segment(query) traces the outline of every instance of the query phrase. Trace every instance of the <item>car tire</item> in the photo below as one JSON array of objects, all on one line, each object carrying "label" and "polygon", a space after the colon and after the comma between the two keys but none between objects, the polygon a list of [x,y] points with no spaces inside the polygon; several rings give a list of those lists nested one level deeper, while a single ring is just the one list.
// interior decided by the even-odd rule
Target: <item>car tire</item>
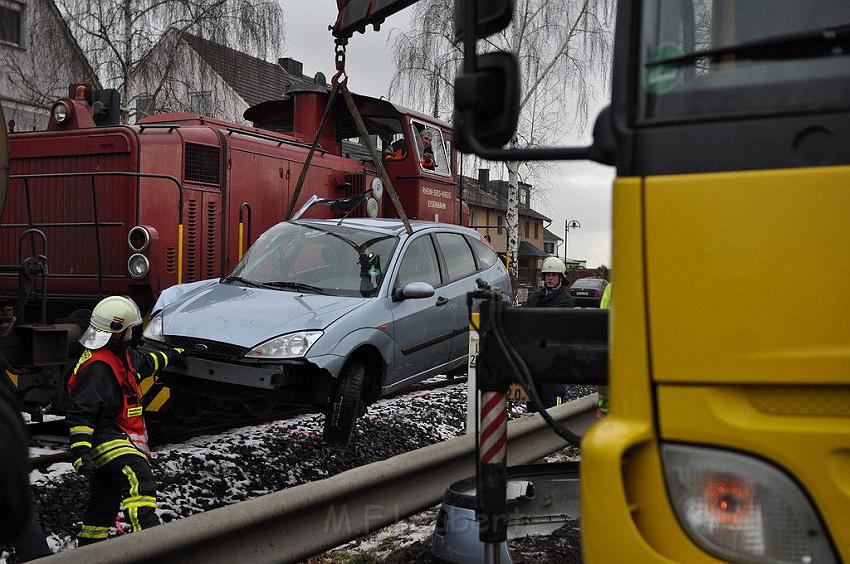
[{"label": "car tire", "polygon": [[336,446],[348,446],[356,421],[360,415],[363,405],[363,391],[366,379],[366,369],[364,365],[353,360],[345,366],[332,390],[329,404],[325,414],[323,433],[323,438],[326,443]]}]

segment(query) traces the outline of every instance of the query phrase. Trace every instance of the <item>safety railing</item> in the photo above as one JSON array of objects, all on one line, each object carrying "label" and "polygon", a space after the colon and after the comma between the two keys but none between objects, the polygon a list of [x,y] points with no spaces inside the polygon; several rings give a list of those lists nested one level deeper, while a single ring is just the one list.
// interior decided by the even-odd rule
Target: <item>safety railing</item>
[{"label": "safety railing", "polygon": [[[467,435],[339,474],[335,476],[203,513],[175,522],[38,560],[43,563],[84,562],[91,564],[118,563],[122,564],[176,562],[218,563],[249,562],[255,563],[300,561],[375,531],[439,503],[450,483],[473,476],[476,464],[474,455],[476,436]],[[567,445],[538,415],[511,421],[508,426],[510,464],[530,463],[563,448]],[[574,433],[581,434],[595,421],[596,394],[551,409],[550,414]]]}]

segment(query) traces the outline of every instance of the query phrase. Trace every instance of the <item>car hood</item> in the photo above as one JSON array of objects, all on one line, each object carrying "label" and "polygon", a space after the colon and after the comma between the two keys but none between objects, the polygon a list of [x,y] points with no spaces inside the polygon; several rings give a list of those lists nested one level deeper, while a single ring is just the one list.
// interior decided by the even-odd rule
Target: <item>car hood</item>
[{"label": "car hood", "polygon": [[323,330],[336,320],[368,302],[372,298],[330,296],[279,290],[246,287],[217,283],[208,287],[184,294],[165,306],[163,313],[163,331],[165,335],[186,336],[251,347],[282,334],[303,330]]}]

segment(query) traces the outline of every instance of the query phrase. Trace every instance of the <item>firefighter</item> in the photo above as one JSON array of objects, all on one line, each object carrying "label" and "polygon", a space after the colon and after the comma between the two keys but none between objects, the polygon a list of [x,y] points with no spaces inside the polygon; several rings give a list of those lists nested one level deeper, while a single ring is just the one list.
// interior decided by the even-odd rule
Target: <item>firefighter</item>
[{"label": "firefighter", "polygon": [[[541,269],[541,273],[544,279],[544,286],[530,295],[524,307],[574,307],[574,302],[565,286],[565,279],[566,265],[560,258],[552,256],[545,259]],[[564,385],[553,383],[542,383],[537,386],[537,390],[544,407],[548,408],[563,403],[566,398],[566,391]]]},{"label": "firefighter", "polygon": [[574,307],[574,302],[565,284],[565,279],[566,265],[560,258],[552,256],[545,259],[541,269],[541,273],[544,279],[544,286],[530,295],[525,305],[527,307]]},{"label": "firefighter", "polygon": [[127,297],[112,296],[100,301],[93,310],[89,326],[80,339],[85,350],[66,382],[72,405],[65,416],[69,426],[71,453],[75,470],[90,480],[90,497],[79,536],[79,544],[83,545],[106,539],[119,509],[123,510],[133,532],[160,524],[156,512],[156,485],[149,461],[150,453],[138,382],[149,376],[155,376],[182,353],[182,349],[142,354],[129,347],[134,328],[143,323],[138,306]]}]

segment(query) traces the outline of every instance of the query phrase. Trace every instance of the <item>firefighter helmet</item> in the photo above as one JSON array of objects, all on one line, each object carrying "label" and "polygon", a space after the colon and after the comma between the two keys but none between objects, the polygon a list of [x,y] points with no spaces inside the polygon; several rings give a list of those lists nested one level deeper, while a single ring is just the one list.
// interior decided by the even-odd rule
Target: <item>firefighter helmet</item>
[{"label": "firefighter helmet", "polygon": [[550,257],[546,258],[543,262],[541,270],[541,274],[552,273],[556,273],[562,276],[566,273],[566,265],[560,258],[553,256]]},{"label": "firefighter helmet", "polygon": [[111,296],[102,300],[95,306],[91,316],[90,325],[80,339],[80,343],[87,348],[94,350],[103,347],[113,335],[120,334],[129,328],[141,325],[142,319],[139,308],[131,299],[121,296]]}]

